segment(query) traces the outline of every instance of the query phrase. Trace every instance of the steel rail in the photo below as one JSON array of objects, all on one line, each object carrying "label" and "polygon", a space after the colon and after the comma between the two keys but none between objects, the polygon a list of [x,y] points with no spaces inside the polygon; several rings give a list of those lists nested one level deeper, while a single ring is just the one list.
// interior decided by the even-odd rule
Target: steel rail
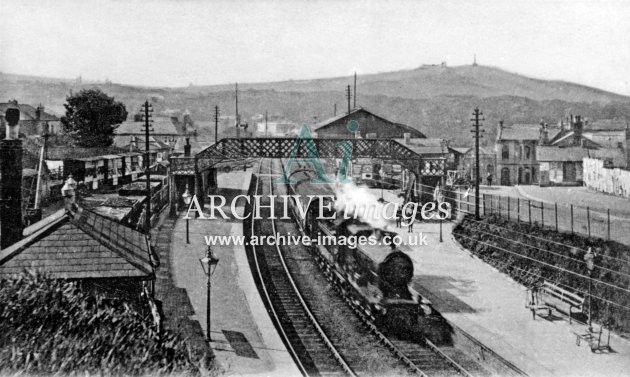
[{"label": "steel rail", "polygon": [[[307,376],[309,375],[299,356],[298,352],[294,349],[288,336],[284,330],[279,316],[274,307],[270,296],[265,284],[256,251],[256,245],[251,244],[252,249],[252,253],[263,292],[266,300],[268,304],[269,310],[278,326],[278,329],[284,341],[285,345],[303,376]],[[255,194],[258,194],[260,179],[256,178]],[[255,234],[254,231],[254,226],[255,222],[252,215],[251,227],[251,235]],[[263,159],[261,159],[259,165],[258,174],[259,176],[262,169]],[[254,203],[252,206],[252,214],[254,213]]]},{"label": "steel rail", "polygon": [[[332,352],[333,356],[349,376],[357,377],[355,373],[345,360],[325,333],[312,313],[300,292],[289,270],[279,245],[275,242],[275,247],[286,275],[293,289],[295,294],[306,313],[310,321],[315,328],[327,347]],[[273,160],[269,158],[270,162],[270,167],[269,169],[270,175],[269,179],[270,183],[270,194],[273,195],[273,183],[271,179],[272,170],[272,164]],[[277,235],[277,231],[274,219],[272,217],[271,221],[273,233]]]}]

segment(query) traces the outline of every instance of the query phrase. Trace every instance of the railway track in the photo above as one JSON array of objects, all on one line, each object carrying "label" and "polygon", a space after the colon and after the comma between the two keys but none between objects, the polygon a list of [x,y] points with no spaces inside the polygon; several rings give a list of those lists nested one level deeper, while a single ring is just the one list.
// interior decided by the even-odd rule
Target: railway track
[{"label": "railway track", "polygon": [[[359,305],[336,292],[331,296],[326,296],[323,309],[321,281],[319,291],[315,288],[317,277],[327,285],[326,275],[331,280],[331,274],[324,267],[321,275],[317,270],[323,266],[321,259],[318,264],[307,249],[299,246],[285,246],[285,255],[279,247],[264,250],[259,246],[253,248],[256,270],[270,314],[274,318],[287,347],[304,375],[375,375],[365,363],[365,359],[357,356],[357,349],[336,346],[345,342],[330,327],[330,322],[339,318],[330,318],[332,311],[347,320],[358,322],[355,327],[362,327],[367,349],[374,346],[389,350],[396,361],[398,371],[424,376],[487,376],[488,372],[464,354],[453,347],[437,347],[427,340],[421,343],[388,337],[377,328]],[[300,232],[295,223],[278,223],[272,220],[265,223],[251,223],[252,234],[269,235],[279,232],[296,234]],[[263,174],[263,162],[261,162],[255,193],[262,195],[272,194],[271,180],[279,175],[280,168],[274,175],[271,161],[267,173]],[[266,180],[270,183],[267,188],[262,182]],[[261,210],[262,218],[266,218]]]},{"label": "railway track", "polygon": [[[324,332],[319,323],[308,307],[287,269],[286,263],[278,246],[252,246],[252,255],[262,295],[268,310],[279,331],[287,348],[303,375],[308,376],[344,375],[357,376]],[[265,196],[272,194],[272,181],[273,177],[271,166],[273,160],[269,160],[269,167],[267,176],[262,175],[264,160],[260,164],[255,190],[256,194]],[[269,220],[267,223],[251,220],[251,234],[264,235],[272,235],[276,233],[274,220]],[[267,178],[269,182],[268,187],[260,183]],[[262,218],[269,218],[269,216],[262,215],[265,211],[261,211]]]}]

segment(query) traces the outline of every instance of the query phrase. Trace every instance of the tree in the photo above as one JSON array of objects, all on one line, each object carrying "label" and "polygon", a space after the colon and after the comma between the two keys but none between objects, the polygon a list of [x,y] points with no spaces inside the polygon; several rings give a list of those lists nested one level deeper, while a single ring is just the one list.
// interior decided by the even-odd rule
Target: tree
[{"label": "tree", "polygon": [[98,89],[91,89],[87,90],[82,90],[77,94],[68,96],[64,105],[67,114],[60,119],[65,131],[73,137],[79,146],[86,147],[93,147],[97,146],[104,147],[110,146],[113,142],[114,126],[126,120],[128,114],[124,104],[107,95]]}]

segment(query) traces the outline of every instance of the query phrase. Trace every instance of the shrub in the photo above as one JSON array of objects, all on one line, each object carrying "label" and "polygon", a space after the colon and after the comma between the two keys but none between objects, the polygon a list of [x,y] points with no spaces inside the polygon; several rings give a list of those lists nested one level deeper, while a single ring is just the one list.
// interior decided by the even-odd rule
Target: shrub
[{"label": "shrub", "polygon": [[79,289],[76,283],[53,279],[35,271],[28,271],[17,277],[0,281],[0,373],[57,374],[74,373],[78,374],[127,375],[178,373],[195,373],[197,369],[190,359],[185,343],[170,332],[158,333],[149,318],[144,317],[127,304],[118,300],[105,299],[102,295],[92,295]]}]

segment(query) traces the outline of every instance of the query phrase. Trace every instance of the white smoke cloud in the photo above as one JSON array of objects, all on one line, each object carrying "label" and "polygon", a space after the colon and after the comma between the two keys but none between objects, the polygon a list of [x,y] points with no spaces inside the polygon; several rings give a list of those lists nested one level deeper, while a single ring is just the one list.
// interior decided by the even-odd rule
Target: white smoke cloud
[{"label": "white smoke cloud", "polygon": [[397,203],[384,203],[380,202],[378,197],[372,193],[369,189],[351,184],[344,184],[337,187],[336,192],[336,200],[334,204],[335,209],[339,217],[345,216],[345,218],[356,218],[371,225],[372,227],[390,231],[395,231],[391,223],[395,219],[397,206]]}]

